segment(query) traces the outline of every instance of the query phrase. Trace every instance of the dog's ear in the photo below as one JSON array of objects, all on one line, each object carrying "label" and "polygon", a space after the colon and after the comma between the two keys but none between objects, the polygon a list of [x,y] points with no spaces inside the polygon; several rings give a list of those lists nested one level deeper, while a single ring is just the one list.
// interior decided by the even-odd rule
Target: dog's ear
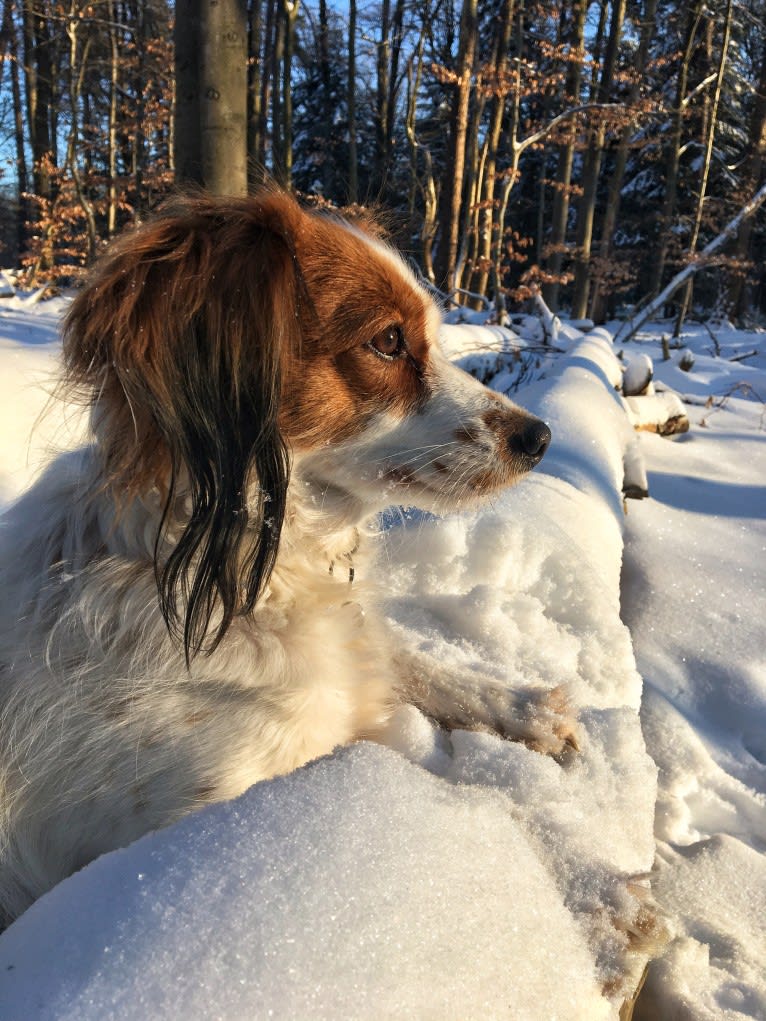
[{"label": "dog's ear", "polygon": [[[285,364],[300,343],[297,306],[301,294],[294,242],[302,214],[295,201],[275,191],[253,199],[217,199],[201,196],[177,199],[148,224],[117,242],[73,303],[64,329],[64,353],[69,383],[87,392],[108,483],[120,503],[157,487],[165,504],[155,548],[155,566],[162,610],[170,630],[182,640],[188,662],[199,650],[213,651],[236,615],[251,612],[273,569],[284,515],[289,470],[287,450],[277,423]],[[186,505],[180,520],[175,509]]]}]

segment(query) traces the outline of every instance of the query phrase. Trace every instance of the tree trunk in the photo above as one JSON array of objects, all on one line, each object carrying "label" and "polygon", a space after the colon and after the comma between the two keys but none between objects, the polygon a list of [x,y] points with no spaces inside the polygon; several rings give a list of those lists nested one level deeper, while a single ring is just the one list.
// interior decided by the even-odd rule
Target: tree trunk
[{"label": "tree trunk", "polygon": [[[586,315],[590,276],[590,259],[597,190],[605,137],[605,130],[602,124],[590,132],[589,143],[584,162],[582,176],[583,193],[578,208],[574,291],[572,303],[572,315],[574,319],[581,319]],[[615,0],[597,100],[600,104],[607,102],[615,72],[625,10],[626,0]]]},{"label": "tree trunk", "polygon": [[201,42],[199,0],[175,0],[175,15],[174,38],[176,92],[174,130],[174,159],[176,178],[178,183],[204,184],[200,127],[201,122],[200,79],[199,57]]},{"label": "tree trunk", "polygon": [[293,141],[293,112],[291,87],[292,73],[292,64],[295,40],[295,28],[297,20],[299,7],[299,0],[283,0],[285,26],[282,81],[283,87],[283,100],[282,104],[283,118],[282,138],[283,142],[283,183],[288,188],[292,187]]},{"label": "tree trunk", "polygon": [[[277,36],[277,6],[278,0],[267,0],[266,19],[264,34],[260,112],[258,128],[264,167],[266,162],[266,156],[268,145],[268,119],[273,97],[272,92],[278,80],[278,66],[276,54]],[[274,161],[274,140],[272,131],[271,143],[272,147],[272,165]]]},{"label": "tree trunk", "polygon": [[69,41],[69,69],[68,84],[70,115],[70,127],[67,148],[66,166],[71,174],[78,200],[86,220],[87,240],[87,262],[91,263],[95,256],[97,247],[97,232],[94,209],[83,183],[78,162],[80,156],[78,107],[82,92],[82,86],[87,66],[91,39],[86,39],[81,51],[78,44],[78,35],[83,22],[76,0],[72,0],[67,16],[66,30]]},{"label": "tree trunk", "polygon": [[483,96],[475,95],[469,101],[469,114],[465,150],[465,159],[463,177],[463,206],[458,235],[458,248],[455,272],[455,286],[462,289],[470,286],[470,275],[476,265],[475,258],[469,263],[469,249],[472,245],[475,257],[478,237],[478,222],[481,182],[479,135],[486,100]]},{"label": "tree trunk", "polygon": [[[699,193],[691,239],[689,246],[689,254],[693,256],[697,248],[714,146],[717,121],[717,115],[722,89],[731,34],[733,0],[727,0],[726,11],[721,49],[716,81],[708,123],[705,152]],[[693,281],[690,277],[683,290],[673,336],[678,337],[691,302],[693,291]]]},{"label": "tree trunk", "polygon": [[319,54],[321,93],[321,122],[317,127],[317,132],[320,136],[324,158],[322,164],[322,193],[329,197],[332,191],[334,162],[331,156],[334,112],[331,91],[331,77],[328,15],[327,14],[327,0],[319,0]]},{"label": "tree trunk", "polygon": [[658,239],[655,249],[655,257],[650,263],[649,295],[657,294],[662,284],[669,247],[671,227],[677,210],[678,181],[682,141],[684,110],[686,105],[689,69],[696,43],[696,37],[704,5],[704,0],[696,0],[695,6],[689,12],[684,50],[679,70],[670,136],[666,151],[665,168],[665,188],[658,226]]},{"label": "tree trunk", "polygon": [[200,0],[201,67],[200,125],[202,174],[205,187],[215,194],[242,195],[247,194],[247,29],[245,8],[241,0]]},{"label": "tree trunk", "polygon": [[261,116],[262,90],[263,86],[262,37],[262,0],[248,0],[247,16],[248,20],[248,73],[247,116],[248,132],[247,143],[248,165],[248,190],[253,191],[262,177],[265,155]]},{"label": "tree trunk", "polygon": [[283,126],[282,101],[282,89],[281,78],[283,66],[286,28],[283,6],[285,0],[276,0],[274,36],[271,74],[272,80],[271,91],[272,165],[272,170],[277,179],[284,181],[284,164],[285,160]]},{"label": "tree trunk", "polygon": [[136,219],[140,222],[145,212],[146,207],[143,182],[146,157],[145,133],[146,129],[145,118],[146,111],[145,92],[146,73],[145,69],[146,59],[147,26],[146,19],[146,0],[136,0],[132,14],[134,25],[134,35],[136,54],[136,64],[133,89],[135,97],[135,129],[133,141],[133,185],[135,194],[134,207]]},{"label": "tree trunk", "polygon": [[479,227],[477,266],[470,289],[481,295],[486,295],[490,272],[493,238],[497,209],[496,185],[497,181],[497,161],[507,97],[504,81],[508,68],[508,56],[513,24],[515,0],[504,0],[498,28],[495,56],[496,92],[493,97],[489,128],[486,140],[486,154],[483,173]]},{"label": "tree trunk", "polygon": [[[422,74],[424,45],[427,33],[427,25],[423,23],[415,51],[411,56],[408,66],[408,98],[405,128],[410,150],[410,185],[408,203],[409,219],[414,222],[416,204],[423,208],[420,228],[421,262],[426,277],[433,284],[435,280],[433,261],[433,244],[436,231],[438,206],[438,192],[431,153],[417,138],[416,125],[417,100],[420,93]],[[422,156],[424,167],[422,175],[418,172],[418,155]]]},{"label": "tree trunk", "polygon": [[435,269],[438,286],[449,294],[454,291],[463,191],[463,179],[471,86],[471,82],[477,39],[477,0],[463,0],[457,68],[458,81],[453,98],[450,136],[447,160],[443,180],[440,219],[439,244]]},{"label": "tree trunk", "polygon": [[348,150],[348,201],[353,204],[358,202],[357,132],[356,113],[356,29],[357,15],[356,0],[349,0],[348,58],[347,96],[349,145]]},{"label": "tree trunk", "polygon": [[375,117],[375,187],[379,195],[382,191],[386,176],[388,161],[388,151],[386,135],[388,120],[389,76],[390,20],[390,0],[382,0],[380,10],[380,37],[376,44],[376,94]]},{"label": "tree trunk", "polygon": [[109,104],[107,136],[107,233],[110,238],[115,235],[117,219],[117,183],[116,179],[117,145],[118,78],[119,60],[119,48],[117,35],[116,16],[114,0],[109,0],[107,7],[107,14],[109,21],[108,32],[110,51]]},{"label": "tree trunk", "polygon": [[177,91],[175,136],[176,152],[176,173],[179,180],[200,184],[215,194],[244,195],[247,191],[247,23],[245,4],[238,0],[176,0],[175,53]]},{"label": "tree trunk", "polygon": [[26,225],[28,217],[26,195],[28,188],[27,166],[25,148],[23,115],[18,67],[18,44],[13,14],[14,0],[5,0],[2,28],[2,53],[8,52],[14,120],[14,132],[18,193],[18,203],[16,211],[16,230],[17,258],[23,254],[26,246]]},{"label": "tree trunk", "polygon": [[47,15],[48,9],[47,0],[39,0],[35,3],[30,0],[23,0],[24,64],[30,144],[33,162],[33,186],[35,194],[46,201],[52,199],[52,186],[49,169],[49,159],[53,146],[50,119],[53,106],[51,49],[53,44],[52,31]]},{"label": "tree trunk", "polygon": [[[569,141],[564,145],[558,147],[558,159],[553,200],[549,246],[550,253],[546,268],[550,275],[559,278],[563,270],[568,219],[571,176],[574,159],[577,125],[573,125]],[[580,97],[583,65],[585,57],[584,44],[585,25],[588,6],[587,0],[574,0],[573,18],[568,47],[570,61],[566,77],[565,94],[571,105],[578,105]],[[554,311],[558,309],[559,301],[560,282],[554,279],[542,286],[543,301]]]},{"label": "tree trunk", "polygon": [[[627,159],[630,140],[636,125],[631,123],[624,127],[621,133],[610,180],[601,233],[600,254],[603,259],[609,259],[613,251],[614,238]],[[645,77],[651,42],[654,34],[657,0],[646,0],[643,16],[641,20],[641,31],[634,69],[635,77],[631,86],[627,102],[629,108],[638,102]],[[595,322],[603,322],[606,313],[605,296],[602,288],[597,283],[592,294],[589,315]]]},{"label": "tree trunk", "polygon": [[391,28],[390,49],[390,64],[387,75],[388,83],[388,97],[386,103],[385,147],[386,171],[391,159],[394,134],[394,127],[396,108],[396,102],[399,85],[399,67],[403,35],[404,0],[396,0]]}]

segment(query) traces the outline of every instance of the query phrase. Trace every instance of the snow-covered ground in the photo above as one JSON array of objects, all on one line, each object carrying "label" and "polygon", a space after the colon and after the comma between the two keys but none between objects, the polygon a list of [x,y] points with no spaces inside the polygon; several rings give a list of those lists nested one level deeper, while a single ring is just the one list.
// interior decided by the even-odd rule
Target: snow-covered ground
[{"label": "snow-covered ground", "polygon": [[[448,351],[503,390],[521,376],[532,383],[513,396],[549,421],[555,442],[531,478],[480,512],[440,521],[410,512],[389,515],[377,576],[396,639],[429,671],[465,684],[563,687],[580,717],[580,748],[558,761],[486,733],[438,734],[413,708],[399,711],[387,748],[361,743],[98,860],[41,899],[0,938],[0,1018],[507,1018],[532,1021],[613,1018],[642,970],[652,939],[633,943],[650,919],[641,874],[648,872],[671,937],[662,958],[652,965],[634,1018],[766,1018],[766,669],[764,658],[766,507],[766,335],[720,330],[718,358],[708,329],[690,327],[683,342],[697,357],[690,373],[678,369],[679,350],[662,363],[658,325],[623,348],[653,356],[656,381],[687,396],[691,430],[675,440],[640,434],[652,498],[622,506],[623,464],[635,462],[635,436],[614,386],[621,369],[608,335],[598,330],[583,340],[565,328],[552,358],[529,343],[532,324],[522,324],[527,345],[469,326],[445,332]],[[55,375],[57,306],[24,307],[13,298],[0,306],[0,501],[8,501],[28,483],[52,443],[69,444],[78,427],[77,415],[55,404],[37,421]]]},{"label": "snow-covered ground", "polygon": [[[653,884],[658,899],[672,918],[680,936],[650,971],[641,1018],[674,1017],[708,1021],[766,1016],[766,527],[766,335],[720,331],[721,356],[713,357],[713,340],[705,328],[689,330],[683,340],[696,356],[691,372],[678,370],[679,352],[663,363],[655,334],[640,334],[640,347],[655,358],[655,379],[687,396],[690,431],[672,441],[642,434],[651,497],[627,516],[623,580],[623,618],[630,628],[644,692],[641,716],[648,749],[660,771],[655,829],[658,845],[658,874]],[[754,350],[761,353],[737,363],[727,360]]]}]

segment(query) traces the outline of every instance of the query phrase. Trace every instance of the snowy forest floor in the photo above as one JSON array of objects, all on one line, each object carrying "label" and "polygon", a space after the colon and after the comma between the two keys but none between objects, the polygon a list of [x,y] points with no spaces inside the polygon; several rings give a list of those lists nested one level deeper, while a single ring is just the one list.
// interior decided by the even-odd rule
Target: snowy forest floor
[{"label": "snowy forest floor", "polygon": [[[445,331],[446,350],[476,374],[550,420],[555,441],[540,470],[489,511],[461,520],[394,524],[389,544],[392,616],[402,639],[417,643],[433,661],[462,663],[478,653],[502,675],[566,683],[576,696],[588,741],[567,767],[487,735],[454,735],[449,747],[412,715],[402,720],[397,739],[410,764],[386,750],[354,749],[294,775],[100,860],[50,893],[0,938],[0,1016],[6,1018],[249,1017],[254,995],[281,1008],[278,1017],[508,1017],[516,1021],[616,1017],[620,998],[603,998],[597,987],[617,959],[604,927],[587,922],[614,875],[654,868],[651,885],[671,936],[662,956],[652,963],[633,1018],[739,1021],[766,1017],[766,334],[688,324],[682,343],[695,356],[691,371],[680,370],[681,349],[663,362],[659,323],[614,350],[653,358],[656,390],[668,387],[683,396],[691,430],[673,439],[640,433],[651,497],[622,506],[617,475],[629,436],[608,378],[616,361],[603,337],[590,344],[565,327],[558,355],[543,350],[536,319],[515,323],[516,335],[461,326]],[[9,502],[35,475],[46,447],[67,445],[79,429],[76,415],[38,418],[56,365],[58,319],[65,299],[29,307],[12,298],[0,307],[0,504]],[[376,988],[374,975],[349,970],[365,940],[380,976],[392,969],[400,988]],[[344,958],[325,916],[350,904],[350,943]],[[296,940],[338,951],[317,978],[311,956],[290,956]],[[287,875],[274,868],[285,847],[304,854],[304,875]],[[450,897],[428,890],[434,876],[450,884]],[[385,818],[369,814],[370,794],[389,809]],[[330,1008],[322,999],[321,980],[333,987]],[[263,946],[260,964],[245,950]],[[449,1000],[454,975],[464,984]]]},{"label": "snowy forest floor", "polygon": [[[721,356],[715,358],[707,329],[689,326],[683,340],[696,355],[693,370],[684,374],[676,366],[682,355],[663,363],[654,332],[641,333],[636,346],[654,356],[656,378],[688,397],[689,432],[670,441],[649,434],[641,437],[652,497],[628,513],[622,583],[622,614],[631,631],[638,668],[644,681],[641,720],[648,751],[660,769],[655,829],[659,870],[652,887],[680,933],[660,962],[652,966],[637,1018],[733,1019],[766,1017],[766,615],[766,337],[721,330]],[[750,350],[760,352],[740,363],[727,360]]]}]

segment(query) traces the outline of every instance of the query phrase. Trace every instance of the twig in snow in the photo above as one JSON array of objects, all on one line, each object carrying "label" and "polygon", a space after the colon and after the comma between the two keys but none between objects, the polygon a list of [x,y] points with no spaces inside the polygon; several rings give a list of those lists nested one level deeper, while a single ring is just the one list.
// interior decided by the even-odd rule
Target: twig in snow
[{"label": "twig in snow", "polygon": [[743,361],[748,358],[756,356],[760,353],[757,349],[755,349],[735,355],[731,356],[728,360],[732,362],[739,362]]},{"label": "twig in snow", "polygon": [[702,324],[709,334],[713,342],[714,348],[714,353],[716,357],[720,357],[721,353],[720,344],[717,337],[712,330],[708,323],[703,321]]},{"label": "twig in snow", "polygon": [[[704,406],[711,409],[711,414],[724,408],[727,404],[730,398],[739,393],[744,397],[751,397],[761,403],[761,415],[759,428],[763,430],[766,417],[766,404],[750,383],[740,382],[735,384],[725,393],[717,398],[712,395],[708,397],[705,402]],[[708,416],[704,416],[698,424],[702,427],[706,427]]]}]

